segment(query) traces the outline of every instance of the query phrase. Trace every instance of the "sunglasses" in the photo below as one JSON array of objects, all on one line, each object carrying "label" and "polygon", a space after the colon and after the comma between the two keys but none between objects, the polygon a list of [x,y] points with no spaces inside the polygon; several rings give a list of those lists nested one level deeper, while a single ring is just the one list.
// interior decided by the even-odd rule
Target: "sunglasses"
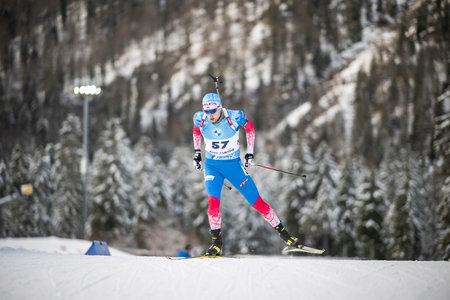
[{"label": "sunglasses", "polygon": [[203,111],[207,114],[213,114],[217,112],[215,111],[219,110],[217,108],[215,109],[207,110]]}]

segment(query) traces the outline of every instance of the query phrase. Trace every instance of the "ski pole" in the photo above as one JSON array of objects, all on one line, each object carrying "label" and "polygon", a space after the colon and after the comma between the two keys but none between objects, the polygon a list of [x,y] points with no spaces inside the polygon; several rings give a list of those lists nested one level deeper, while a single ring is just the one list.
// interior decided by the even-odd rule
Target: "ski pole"
[{"label": "ski pole", "polygon": [[207,74],[213,79],[215,86],[216,91],[220,98],[219,87],[219,83],[221,84],[222,82],[219,76],[216,77],[209,73]]},{"label": "ski pole", "polygon": [[285,171],[277,169],[270,167],[257,164],[252,164],[255,166],[267,169],[274,171],[275,171],[287,174],[299,177],[306,178],[306,175],[304,174],[298,174]]},{"label": "ski pole", "polygon": [[[213,74],[208,73],[208,74],[212,79],[214,81],[215,87],[217,94],[220,98],[219,87],[219,83],[223,83],[222,82],[219,76],[216,76],[218,77],[211,75]],[[224,188],[225,186],[228,190],[232,190],[232,187],[227,185],[227,184],[224,183]]]}]

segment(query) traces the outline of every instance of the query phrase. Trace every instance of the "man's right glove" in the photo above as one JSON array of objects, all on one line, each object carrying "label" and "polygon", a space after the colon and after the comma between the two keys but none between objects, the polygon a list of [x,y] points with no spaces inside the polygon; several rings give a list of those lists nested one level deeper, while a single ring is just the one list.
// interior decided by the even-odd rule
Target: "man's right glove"
[{"label": "man's right glove", "polygon": [[247,153],[245,156],[245,160],[244,165],[245,169],[247,169],[251,168],[254,164],[254,155],[250,153]]},{"label": "man's right glove", "polygon": [[195,150],[195,152],[193,160],[193,164],[196,170],[202,171],[202,165],[201,150]]}]

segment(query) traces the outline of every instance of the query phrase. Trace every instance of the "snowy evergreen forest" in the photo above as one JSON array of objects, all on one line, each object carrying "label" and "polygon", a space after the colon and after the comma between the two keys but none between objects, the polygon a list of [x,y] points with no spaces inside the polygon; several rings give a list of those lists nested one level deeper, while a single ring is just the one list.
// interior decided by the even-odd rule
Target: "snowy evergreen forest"
[{"label": "snowy evergreen forest", "polygon": [[[249,170],[263,199],[272,205],[291,233],[299,235],[307,245],[326,248],[330,256],[433,260],[450,259],[450,2],[446,0],[266,0],[188,0],[184,1],[164,0],[51,0],[25,1],[5,0],[0,3],[0,198],[13,194],[14,200],[0,204],[0,237],[56,236],[71,238],[81,237],[83,181],[80,165],[83,154],[83,98],[72,93],[75,85],[92,83],[102,87],[102,93],[90,100],[89,131],[90,179],[88,193],[87,238],[103,240],[120,247],[139,248],[171,253],[188,242],[203,248],[209,244],[207,201],[202,174],[192,167],[192,115],[201,109],[202,94],[215,91],[207,72],[222,76],[221,97],[225,107],[244,110],[256,126],[255,158],[257,163],[304,175],[303,179],[255,167]],[[221,210],[226,253],[276,254],[284,247],[277,234],[235,189],[223,189]],[[20,186],[26,183],[32,183],[33,195],[21,195]],[[245,136],[241,134],[242,151],[245,155]]]}]

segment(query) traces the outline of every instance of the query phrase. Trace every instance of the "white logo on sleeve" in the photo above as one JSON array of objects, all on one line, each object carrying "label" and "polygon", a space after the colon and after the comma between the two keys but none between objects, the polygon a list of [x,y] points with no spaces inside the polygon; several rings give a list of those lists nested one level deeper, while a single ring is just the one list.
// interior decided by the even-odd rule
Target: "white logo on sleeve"
[{"label": "white logo on sleeve", "polygon": [[207,175],[206,177],[205,175],[205,181],[210,181],[214,180],[215,176],[211,175]]}]

